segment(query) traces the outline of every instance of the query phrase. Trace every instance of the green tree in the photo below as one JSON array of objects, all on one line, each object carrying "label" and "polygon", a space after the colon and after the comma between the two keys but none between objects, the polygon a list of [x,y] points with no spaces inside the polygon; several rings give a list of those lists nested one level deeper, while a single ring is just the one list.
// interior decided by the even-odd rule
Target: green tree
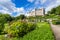
[{"label": "green tree", "polygon": [[13,19],[13,17],[12,17],[8,14],[4,14],[0,13],[0,22],[2,23],[3,22],[4,23],[10,21],[14,20]]},{"label": "green tree", "polygon": [[59,6],[55,8],[50,9],[52,10],[50,11],[46,12],[49,14],[53,14],[60,15],[60,6]]},{"label": "green tree", "polygon": [[16,20],[21,19],[22,20],[26,18],[26,16],[22,14],[21,15],[16,17]]},{"label": "green tree", "polygon": [[55,11],[57,15],[60,15],[60,7],[59,5],[56,9],[56,11]]}]

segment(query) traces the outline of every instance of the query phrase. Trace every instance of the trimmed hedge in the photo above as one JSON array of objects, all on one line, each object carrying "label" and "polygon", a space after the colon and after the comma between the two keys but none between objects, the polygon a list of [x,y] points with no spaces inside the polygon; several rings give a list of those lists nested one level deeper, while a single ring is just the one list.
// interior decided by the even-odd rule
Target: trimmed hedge
[{"label": "trimmed hedge", "polygon": [[56,25],[59,25],[60,24],[60,20],[53,20],[52,23]]}]

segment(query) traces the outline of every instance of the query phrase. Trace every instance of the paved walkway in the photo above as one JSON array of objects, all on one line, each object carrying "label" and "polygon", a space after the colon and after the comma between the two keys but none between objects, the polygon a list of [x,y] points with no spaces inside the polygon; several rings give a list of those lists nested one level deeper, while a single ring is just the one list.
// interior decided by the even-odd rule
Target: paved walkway
[{"label": "paved walkway", "polygon": [[54,33],[56,40],[60,40],[60,25],[54,25],[50,22],[51,27]]}]

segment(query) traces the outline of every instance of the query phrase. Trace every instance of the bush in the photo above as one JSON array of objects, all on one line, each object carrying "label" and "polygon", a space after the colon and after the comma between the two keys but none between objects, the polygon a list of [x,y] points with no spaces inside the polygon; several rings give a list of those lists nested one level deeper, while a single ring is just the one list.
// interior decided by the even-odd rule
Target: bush
[{"label": "bush", "polygon": [[28,27],[28,31],[27,29],[28,32],[34,30],[36,28],[36,24],[32,23],[28,23],[27,25]]},{"label": "bush", "polygon": [[59,25],[60,24],[60,20],[53,20],[52,23],[56,25]]},{"label": "bush", "polygon": [[11,24],[12,25],[5,24],[5,29],[3,30],[11,36],[17,36],[18,38],[18,36],[22,37],[23,36],[27,33],[35,29],[36,25],[35,27],[35,24],[26,22],[22,22],[18,21]]},{"label": "bush", "polygon": [[0,23],[0,35],[3,31],[4,29],[4,24]]}]

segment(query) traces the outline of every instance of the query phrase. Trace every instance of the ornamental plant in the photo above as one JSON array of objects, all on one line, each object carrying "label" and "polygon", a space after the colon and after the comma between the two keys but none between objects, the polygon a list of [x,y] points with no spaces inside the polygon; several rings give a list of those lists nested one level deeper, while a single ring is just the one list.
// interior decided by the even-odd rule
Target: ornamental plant
[{"label": "ornamental plant", "polygon": [[4,30],[9,36],[16,37],[14,36],[20,37],[24,36],[26,34],[31,31],[35,29],[36,25],[33,23],[25,22],[21,21],[23,22],[19,21],[15,21],[17,22],[13,22],[12,24],[9,24],[11,25],[5,24],[5,28]]}]

